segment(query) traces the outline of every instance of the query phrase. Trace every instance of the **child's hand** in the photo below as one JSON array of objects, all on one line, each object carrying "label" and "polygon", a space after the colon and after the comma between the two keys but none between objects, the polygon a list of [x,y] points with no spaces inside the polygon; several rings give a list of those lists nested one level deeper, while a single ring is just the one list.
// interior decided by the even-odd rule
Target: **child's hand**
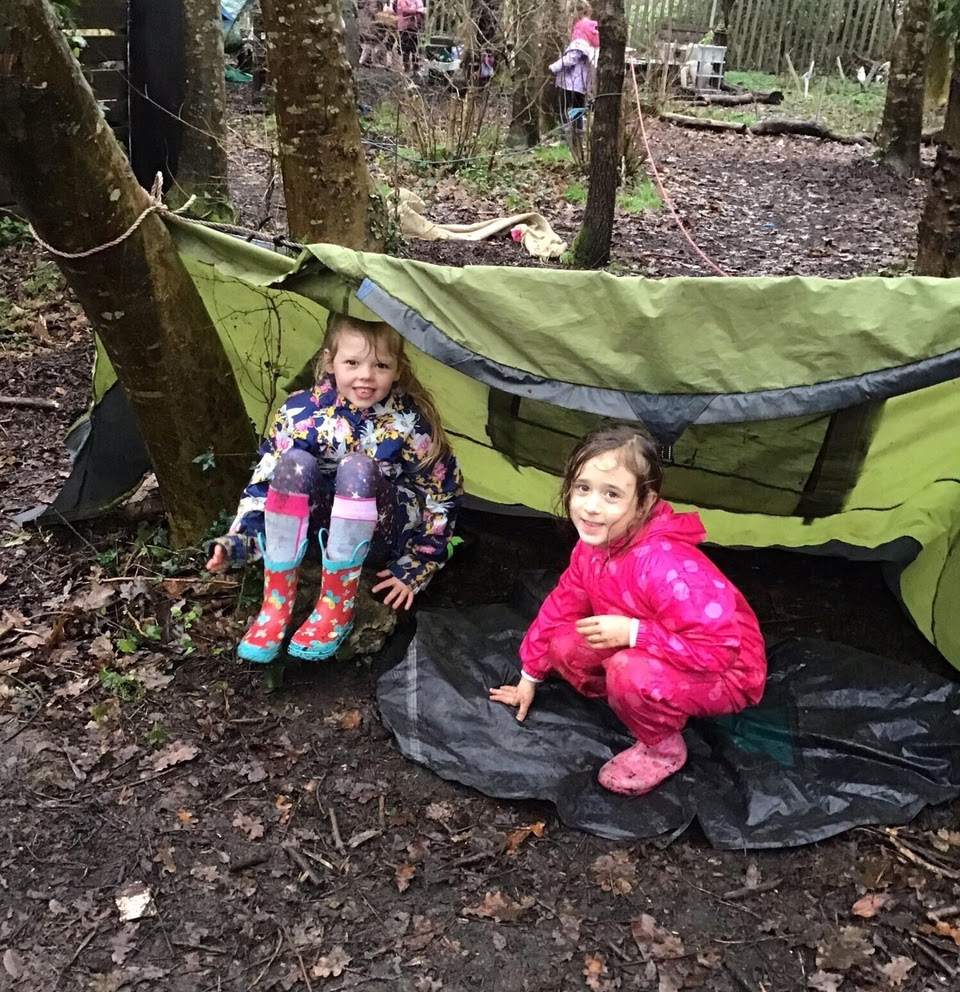
[{"label": "child's hand", "polygon": [[402,609],[409,610],[414,600],[414,592],[403,582],[388,570],[384,570],[377,573],[378,577],[385,580],[372,587],[373,594],[385,589],[389,590],[384,598],[384,603],[397,610]]},{"label": "child's hand", "polygon": [[211,556],[205,566],[207,571],[216,573],[226,571],[230,563],[225,548],[219,544],[215,544]]},{"label": "child's hand", "polygon": [[615,615],[600,615],[582,619],[576,622],[576,630],[587,642],[590,647],[596,649],[612,649],[630,646],[631,618]]},{"label": "child's hand", "polygon": [[537,684],[523,677],[518,685],[504,685],[498,688],[490,688],[490,699],[495,702],[503,703],[509,706],[518,707],[517,720],[523,722],[534,700]]}]

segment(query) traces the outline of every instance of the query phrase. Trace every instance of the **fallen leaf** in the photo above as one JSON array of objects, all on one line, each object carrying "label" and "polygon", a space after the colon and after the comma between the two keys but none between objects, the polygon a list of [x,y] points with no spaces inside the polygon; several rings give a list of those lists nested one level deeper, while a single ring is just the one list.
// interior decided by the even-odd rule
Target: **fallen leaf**
[{"label": "fallen leaf", "polygon": [[888,893],[869,892],[856,901],[851,910],[852,914],[864,918],[872,918],[883,908],[895,905],[896,899]]},{"label": "fallen leaf", "polygon": [[22,958],[16,950],[12,948],[8,948],[5,952],[3,958],[3,965],[8,974],[15,980],[20,978],[24,973],[24,966]]},{"label": "fallen leaf", "polygon": [[199,754],[199,748],[195,745],[180,741],[171,743],[156,753],[149,765],[155,773],[161,771],[172,766],[192,760]]},{"label": "fallen leaf", "polygon": [[112,950],[111,960],[118,965],[122,965],[127,957],[135,947],[137,942],[138,923],[129,923],[112,937],[110,943]]},{"label": "fallen leaf", "polygon": [[431,803],[426,807],[425,814],[428,819],[439,822],[445,822],[453,818],[456,812],[452,804],[444,800],[439,802]]},{"label": "fallen leaf", "polygon": [[433,940],[444,932],[444,925],[442,921],[433,919],[428,916],[418,914],[413,917],[412,924],[412,931],[403,938],[403,944],[406,949],[412,952],[418,952],[424,950]]},{"label": "fallen leaf", "polygon": [[748,889],[755,889],[761,880],[761,874],[759,868],[755,862],[750,862],[745,873],[744,887]]},{"label": "fallen leaf", "polygon": [[429,976],[422,976],[416,982],[414,986],[416,992],[439,992],[443,987],[443,982],[438,979],[434,979]]},{"label": "fallen leaf", "polygon": [[163,866],[162,873],[175,873],[177,869],[173,854],[173,848],[168,847],[164,848],[160,848],[154,856],[153,861]]},{"label": "fallen leaf", "polygon": [[282,815],[279,821],[280,825],[286,824],[290,818],[293,807],[293,802],[285,795],[279,794],[274,803],[276,809],[280,810]]},{"label": "fallen leaf", "polygon": [[195,827],[197,822],[194,814],[184,809],[180,809],[177,814],[177,823],[178,829],[191,829]]},{"label": "fallen leaf", "polygon": [[497,951],[502,951],[506,949],[507,945],[507,939],[500,931],[496,930],[493,932],[492,941],[494,946]]},{"label": "fallen leaf", "polygon": [[87,589],[67,601],[64,605],[67,609],[73,608],[81,612],[94,612],[107,605],[115,599],[116,591],[112,585],[105,585],[94,579]]},{"label": "fallen leaf", "polygon": [[807,983],[808,987],[819,992],[838,992],[838,988],[844,979],[844,974],[834,974],[819,970],[809,976]]},{"label": "fallen leaf", "polygon": [[584,958],[584,967],[582,973],[585,977],[587,986],[598,991],[601,987],[601,976],[607,973],[607,969],[603,959],[597,956],[587,954]]},{"label": "fallen leaf", "polygon": [[938,920],[934,925],[924,924],[920,928],[923,932],[946,937],[952,939],[957,946],[960,946],[960,929],[952,926],[943,920]]},{"label": "fallen leaf", "polygon": [[416,872],[415,866],[408,864],[401,864],[396,867],[395,874],[395,879],[399,893],[401,893],[407,890]]},{"label": "fallen leaf", "polygon": [[121,921],[126,922],[138,920],[146,916],[152,916],[156,914],[156,908],[154,904],[151,890],[145,883],[137,881],[128,884],[118,891],[115,897],[115,902],[118,908]]},{"label": "fallen leaf", "polygon": [[595,880],[602,890],[619,895],[629,894],[635,886],[637,879],[635,862],[631,860],[624,851],[619,850],[609,854],[600,856],[592,863],[590,870]]},{"label": "fallen leaf", "polygon": [[932,846],[944,853],[948,852],[950,848],[960,846],[960,832],[941,828],[936,835],[930,837]]},{"label": "fallen leaf", "polygon": [[258,761],[252,761],[243,764],[240,769],[240,774],[245,776],[249,782],[254,783],[262,781],[269,776],[262,762]]},{"label": "fallen leaf", "polygon": [[320,957],[312,969],[312,977],[318,978],[339,977],[352,959],[344,950],[342,946],[336,945],[328,955]]},{"label": "fallen leaf", "polygon": [[362,713],[357,709],[343,711],[336,711],[327,716],[323,721],[325,725],[347,730],[355,729],[361,725],[362,721]]},{"label": "fallen leaf", "polygon": [[372,839],[381,835],[380,829],[368,829],[352,836],[347,842],[347,847],[353,849]]},{"label": "fallen leaf", "polygon": [[255,840],[264,836],[264,828],[261,821],[238,810],[233,820],[233,825],[237,827],[245,833],[250,840]]},{"label": "fallen leaf", "polygon": [[685,951],[681,938],[659,926],[650,914],[642,914],[640,918],[630,923],[631,933],[644,960],[661,961],[684,957]]},{"label": "fallen leaf", "polygon": [[910,970],[916,966],[916,962],[907,956],[898,955],[891,958],[891,961],[884,965],[879,967],[879,971],[886,977],[889,983],[895,986],[899,986],[905,979]]},{"label": "fallen leaf", "polygon": [[535,905],[535,900],[534,896],[524,896],[518,902],[505,897],[502,892],[498,891],[493,893],[487,892],[479,905],[475,907],[466,907],[463,911],[463,915],[472,915],[482,918],[491,918],[498,922],[514,922]]},{"label": "fallen leaf", "polygon": [[856,964],[860,964],[875,953],[876,949],[869,937],[867,929],[855,927],[845,927],[817,948],[816,962],[817,968],[825,972],[846,972]]},{"label": "fallen leaf", "polygon": [[542,837],[545,826],[545,822],[537,822],[522,827],[510,833],[507,838],[506,853],[511,856],[516,853],[520,845],[530,836]]}]

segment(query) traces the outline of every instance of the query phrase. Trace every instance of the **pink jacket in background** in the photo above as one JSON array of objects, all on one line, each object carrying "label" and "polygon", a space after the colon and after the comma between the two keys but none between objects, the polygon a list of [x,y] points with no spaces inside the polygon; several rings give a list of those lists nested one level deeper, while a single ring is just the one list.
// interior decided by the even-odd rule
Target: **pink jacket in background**
[{"label": "pink jacket in background", "polygon": [[423,0],[396,0],[394,8],[398,18],[397,27],[399,31],[418,30],[422,25],[425,9]]},{"label": "pink jacket in background", "polygon": [[539,680],[551,672],[550,649],[552,635],[579,618],[612,613],[641,621],[636,647],[622,649],[623,654],[666,660],[672,670],[717,673],[732,703],[729,712],[760,702],[766,677],[765,649],[757,618],[741,593],[697,547],[707,536],[697,513],[676,513],[670,505],[660,501],[647,524],[631,538],[629,548],[611,556],[607,547],[591,547],[578,540],[569,566],[541,608],[519,649],[524,671]]}]

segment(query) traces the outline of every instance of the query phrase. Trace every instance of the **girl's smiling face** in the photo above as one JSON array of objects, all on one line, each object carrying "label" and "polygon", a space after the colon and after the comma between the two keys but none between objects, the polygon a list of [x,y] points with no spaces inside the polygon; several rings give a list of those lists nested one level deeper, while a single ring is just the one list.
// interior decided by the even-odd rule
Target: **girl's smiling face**
[{"label": "girl's smiling face", "polygon": [[370,341],[363,333],[344,326],[339,332],[336,342],[336,354],[332,355],[328,349],[324,353],[324,370],[334,375],[337,388],[342,397],[361,410],[365,410],[383,401],[389,394],[394,384],[399,378],[398,362],[379,340]]},{"label": "girl's smiling face", "polygon": [[582,541],[589,546],[601,546],[615,542],[628,534],[642,521],[645,509],[638,504],[637,479],[634,473],[620,463],[617,451],[610,451],[589,459],[582,466],[570,489],[569,502],[569,515]]}]

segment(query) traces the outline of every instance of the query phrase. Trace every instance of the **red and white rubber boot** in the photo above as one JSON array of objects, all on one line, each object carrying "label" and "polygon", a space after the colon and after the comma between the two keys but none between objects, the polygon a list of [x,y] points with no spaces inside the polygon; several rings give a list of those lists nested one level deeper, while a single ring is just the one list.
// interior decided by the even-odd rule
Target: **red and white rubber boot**
[{"label": "red and white rubber boot", "polygon": [[598,775],[599,784],[610,791],[629,796],[638,796],[646,794],[682,768],[687,759],[687,749],[681,732],[674,732],[656,744],[650,745],[638,741],[631,747],[616,755],[602,766]]}]

